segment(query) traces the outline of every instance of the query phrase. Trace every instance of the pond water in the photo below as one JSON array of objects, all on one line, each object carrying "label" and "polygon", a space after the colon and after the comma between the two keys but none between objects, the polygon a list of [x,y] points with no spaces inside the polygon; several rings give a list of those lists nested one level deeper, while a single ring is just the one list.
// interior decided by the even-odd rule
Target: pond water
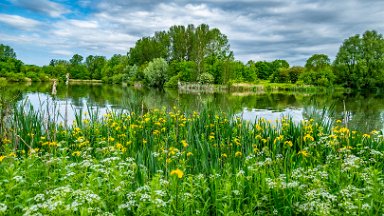
[{"label": "pond water", "polygon": [[170,109],[174,106],[186,111],[197,111],[205,107],[233,113],[243,119],[253,121],[257,118],[264,118],[273,121],[284,116],[290,116],[295,122],[312,117],[316,113],[325,112],[325,117],[333,120],[342,119],[347,115],[348,127],[366,132],[384,129],[384,95],[369,95],[337,93],[294,93],[290,92],[266,93],[243,92],[239,93],[215,93],[211,94],[195,93],[182,93],[175,90],[161,90],[141,88],[125,87],[120,85],[82,84],[58,85],[57,90],[57,96],[51,97],[51,83],[34,83],[30,84],[11,84],[0,86],[0,96],[14,103],[20,103],[28,100],[35,109],[45,109],[54,105],[60,114],[59,121],[66,119],[69,122],[73,121],[75,112],[84,112],[88,109],[97,110],[100,115],[111,110],[139,110],[143,112],[150,109],[163,108]]}]

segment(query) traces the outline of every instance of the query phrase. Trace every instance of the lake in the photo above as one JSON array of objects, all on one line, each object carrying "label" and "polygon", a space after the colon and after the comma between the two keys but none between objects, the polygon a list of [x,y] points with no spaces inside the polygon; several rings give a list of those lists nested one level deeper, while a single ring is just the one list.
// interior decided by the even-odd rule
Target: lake
[{"label": "lake", "polygon": [[57,96],[51,97],[51,83],[42,83],[22,84],[17,83],[0,86],[0,96],[6,98],[7,103],[21,103],[27,101],[36,109],[45,110],[54,104],[60,114],[59,121],[66,119],[69,124],[74,120],[74,112],[85,112],[89,109],[96,110],[101,115],[111,110],[138,111],[144,112],[149,109],[162,108],[169,109],[177,107],[185,111],[197,111],[203,108],[207,107],[231,113],[246,120],[254,121],[256,117],[273,121],[284,116],[290,116],[295,122],[310,118],[324,112],[324,117],[331,120],[346,119],[349,127],[354,130],[360,130],[365,132],[384,129],[384,99],[383,95],[332,93],[275,92],[269,93],[244,92],[220,93],[183,93],[176,90],[161,90],[143,88],[125,87],[118,85],[90,84],[82,84],[58,85],[57,90]]}]

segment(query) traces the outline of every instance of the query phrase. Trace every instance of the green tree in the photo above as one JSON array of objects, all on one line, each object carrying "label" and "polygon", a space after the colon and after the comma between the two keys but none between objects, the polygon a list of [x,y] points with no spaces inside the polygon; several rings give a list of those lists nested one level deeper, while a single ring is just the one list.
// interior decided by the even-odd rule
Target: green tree
[{"label": "green tree", "polygon": [[0,44],[0,61],[2,61],[8,58],[11,58],[16,59],[16,54],[13,49],[9,46],[2,44]]},{"label": "green tree", "polygon": [[359,89],[377,87],[384,87],[384,70],[383,72],[384,64],[384,41],[383,36],[375,31],[367,31],[361,36],[357,34],[345,40],[337,53],[334,63],[334,67],[337,78],[337,81],[345,86]]},{"label": "green tree", "polygon": [[168,80],[167,72],[168,70],[168,65],[166,61],[162,58],[157,58],[152,60],[144,70],[145,79],[149,86],[162,88],[164,85]]},{"label": "green tree", "polygon": [[271,62],[271,74],[269,78],[272,81],[270,82],[284,83],[288,81],[288,74],[289,64],[286,60],[282,60],[278,59]]},{"label": "green tree", "polygon": [[89,79],[95,79],[100,80],[102,77],[102,72],[107,62],[105,57],[103,56],[96,56],[90,55],[86,58],[85,63],[86,67],[89,72]]},{"label": "green tree", "polygon": [[330,60],[328,56],[324,54],[315,54],[311,56],[311,57],[307,59],[305,66],[305,71],[300,75],[300,79],[304,81],[304,83],[312,85],[327,86],[331,85],[333,84],[335,80],[335,76],[332,70],[332,66],[330,64]]},{"label": "green tree", "polygon": [[290,68],[289,67],[288,74],[288,79],[290,83],[296,83],[299,79],[300,75],[304,72],[305,69],[303,67],[299,66],[294,66]]},{"label": "green tree", "polygon": [[264,61],[259,61],[254,64],[254,65],[257,71],[257,76],[259,79],[266,80],[272,75],[273,71],[272,64],[270,62]]},{"label": "green tree", "polygon": [[307,60],[305,66],[306,70],[308,70],[319,71],[327,68],[331,66],[329,57],[327,55],[323,54],[314,54],[308,59]]},{"label": "green tree", "polygon": [[70,65],[69,70],[70,76],[74,79],[89,79],[89,71],[88,71],[86,66],[83,62],[83,58],[84,59],[81,55],[77,54],[75,54],[70,60]]}]

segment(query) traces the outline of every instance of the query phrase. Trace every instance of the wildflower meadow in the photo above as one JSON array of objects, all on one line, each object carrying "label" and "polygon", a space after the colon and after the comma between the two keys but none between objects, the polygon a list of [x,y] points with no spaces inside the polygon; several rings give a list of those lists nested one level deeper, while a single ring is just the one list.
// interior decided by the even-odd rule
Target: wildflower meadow
[{"label": "wildflower meadow", "polygon": [[246,121],[227,113],[206,109],[196,112],[187,113],[177,109],[156,109],[145,112],[110,112],[101,117],[91,110],[77,112],[74,123],[66,125],[54,118],[47,118],[35,111],[18,107],[3,128],[0,150],[0,215],[382,215],[384,211],[384,184],[383,175],[384,147],[383,130],[366,133],[351,130],[340,120],[334,122],[310,119],[295,123],[288,116],[273,122],[260,118],[253,122]]}]

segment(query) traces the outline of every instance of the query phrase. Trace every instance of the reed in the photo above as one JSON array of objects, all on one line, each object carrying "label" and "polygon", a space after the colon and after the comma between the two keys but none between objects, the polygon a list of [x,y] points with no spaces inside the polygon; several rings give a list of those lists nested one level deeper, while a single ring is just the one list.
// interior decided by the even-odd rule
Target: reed
[{"label": "reed", "polygon": [[88,215],[103,214],[126,215],[245,215],[249,214],[278,215],[312,214],[316,215],[343,214],[383,214],[384,206],[381,196],[384,191],[383,172],[384,146],[383,133],[377,130],[367,134],[349,130],[341,121],[322,120],[331,110],[325,109],[321,112],[309,115],[309,119],[296,123],[286,116],[274,122],[260,118],[250,123],[228,113],[210,109],[204,109],[198,112],[187,113],[177,109],[161,110],[112,111],[100,117],[96,109],[77,110],[75,122],[69,127],[61,126],[51,111],[48,119],[45,113],[37,112],[32,107],[16,106],[13,112],[11,138],[5,142],[7,146],[1,153],[0,166],[0,200],[0,214],[10,215],[53,214],[63,215],[74,214]]}]

